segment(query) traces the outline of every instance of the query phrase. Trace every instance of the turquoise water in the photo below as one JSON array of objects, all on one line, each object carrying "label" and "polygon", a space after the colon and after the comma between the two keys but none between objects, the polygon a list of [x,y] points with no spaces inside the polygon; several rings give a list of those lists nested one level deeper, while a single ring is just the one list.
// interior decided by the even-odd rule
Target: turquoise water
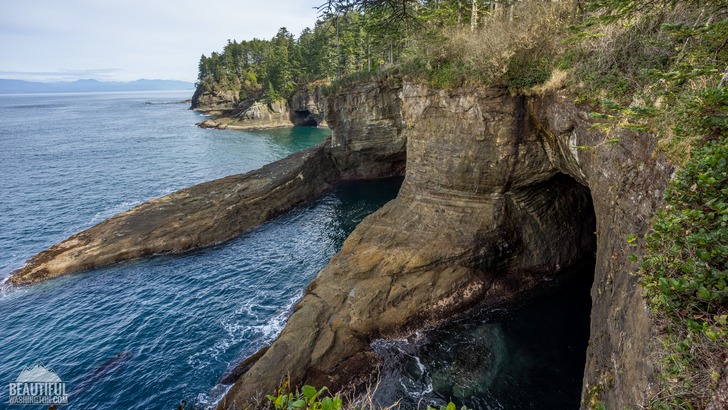
[{"label": "turquoise water", "polygon": [[[226,244],[181,255],[156,257],[60,278],[33,287],[3,287],[0,293],[0,409],[8,404],[8,383],[13,382],[24,367],[40,363],[54,370],[67,385],[70,409],[173,409],[181,399],[209,403],[217,398],[212,392],[219,377],[232,365],[274,339],[303,288],[330,259],[357,222],[396,195],[401,179],[342,185],[319,200],[272,221]],[[323,140],[328,130],[303,128],[253,132],[206,130],[193,126],[204,118],[176,101],[190,97],[185,93],[145,93],[0,96],[0,278],[5,278],[32,255],[78,231],[144,201],[201,182],[253,169]]]}]

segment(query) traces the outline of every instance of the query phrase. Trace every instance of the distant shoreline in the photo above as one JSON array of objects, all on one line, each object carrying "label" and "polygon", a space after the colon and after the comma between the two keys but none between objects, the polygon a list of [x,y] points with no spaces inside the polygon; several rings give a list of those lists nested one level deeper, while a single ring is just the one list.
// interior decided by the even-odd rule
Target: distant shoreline
[{"label": "distant shoreline", "polygon": [[[5,97],[11,97],[15,96],[19,97],[24,96],[65,96],[103,94],[125,94],[129,95],[134,94],[157,93],[169,94],[193,92],[195,90],[179,89],[177,90],[146,90],[124,91],[91,91],[69,92],[29,92],[7,93],[0,92],[0,98]],[[184,100],[180,100],[179,103],[188,103],[192,100],[186,97]]]}]

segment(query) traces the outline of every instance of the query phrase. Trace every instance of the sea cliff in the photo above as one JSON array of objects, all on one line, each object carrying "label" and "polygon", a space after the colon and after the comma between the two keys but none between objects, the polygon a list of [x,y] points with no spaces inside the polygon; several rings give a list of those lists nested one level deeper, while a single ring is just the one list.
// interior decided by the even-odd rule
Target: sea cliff
[{"label": "sea cliff", "polygon": [[359,83],[329,96],[327,118],[333,131],[332,144],[356,149],[358,144],[375,138],[390,142],[406,139],[406,177],[398,198],[362,222],[310,286],[280,336],[235,384],[219,408],[240,408],[274,389],[286,374],[294,381],[343,388],[367,379],[379,364],[369,345],[373,339],[399,336],[466,310],[511,298],[586,255],[596,251],[597,263],[592,294],[592,324],[584,381],[584,403],[595,390],[610,409],[643,403],[650,391],[652,372],[650,322],[624,239],[626,235],[644,233],[673,169],[656,154],[652,137],[637,132],[621,131],[617,142],[606,143],[607,136],[595,127],[587,111],[574,105],[566,89],[535,96],[513,96],[501,88],[472,88],[442,91],[393,77],[379,83]]},{"label": "sea cliff", "polygon": [[373,339],[400,336],[442,321],[476,306],[485,306],[511,299],[588,255],[596,254],[596,271],[592,290],[591,331],[584,378],[584,403],[595,390],[609,409],[640,405],[650,393],[652,379],[652,329],[625,241],[627,235],[644,233],[673,170],[656,151],[653,137],[634,131],[620,131],[616,137],[596,129],[586,107],[576,106],[567,89],[556,89],[536,95],[512,95],[504,88],[483,86],[440,91],[394,75],[360,81],[332,92],[325,103],[326,119],[334,135],[323,144],[253,172],[203,184],[142,205],[75,236],[36,256],[10,279],[15,283],[31,283],[62,274],[162,252],[177,252],[224,241],[301,202],[311,199],[342,179],[374,178],[405,173],[405,179],[398,197],[364,220],[345,242],[341,250],[309,286],[277,340],[246,362],[219,408],[231,409],[259,403],[288,375],[295,386],[306,382],[342,390],[369,381],[380,360],[369,346]]},{"label": "sea cliff", "polygon": [[249,98],[241,100],[239,94],[229,91],[220,91],[216,92],[206,91],[203,86],[198,86],[191,101],[191,109],[195,110],[211,117],[198,124],[199,127],[238,130],[260,129],[292,126],[327,126],[324,118],[325,104],[325,99],[322,92],[322,84],[313,83],[298,89],[289,99],[279,98],[272,100],[264,99],[258,100]]}]

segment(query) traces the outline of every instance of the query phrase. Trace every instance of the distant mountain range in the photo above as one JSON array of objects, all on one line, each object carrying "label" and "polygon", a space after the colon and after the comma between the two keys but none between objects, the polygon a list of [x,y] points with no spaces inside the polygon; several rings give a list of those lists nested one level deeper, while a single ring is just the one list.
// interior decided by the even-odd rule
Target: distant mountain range
[{"label": "distant mountain range", "polygon": [[194,89],[194,84],[189,82],[169,80],[150,80],[144,79],[128,82],[107,82],[90,79],[79,80],[71,82],[58,82],[50,83],[32,82],[20,80],[0,79],[0,94],[29,93],[52,93],[75,92],[103,92],[126,91],[146,91],[169,90],[190,90]]}]

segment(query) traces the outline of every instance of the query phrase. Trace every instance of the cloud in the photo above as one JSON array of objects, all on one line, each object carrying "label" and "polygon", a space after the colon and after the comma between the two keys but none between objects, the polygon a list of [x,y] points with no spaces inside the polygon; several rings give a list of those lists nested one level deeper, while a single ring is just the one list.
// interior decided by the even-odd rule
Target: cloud
[{"label": "cloud", "polygon": [[229,39],[273,38],[279,27],[287,27],[290,32],[297,34],[305,27],[313,27],[316,17],[315,8],[324,0],[210,0],[203,2],[188,0],[126,0],[122,2],[100,2],[96,0],[24,0],[5,4],[0,19],[0,76],[22,79],[47,80],[70,80],[84,78],[127,81],[142,78],[174,79],[188,81],[195,81],[200,55],[220,51]]}]

